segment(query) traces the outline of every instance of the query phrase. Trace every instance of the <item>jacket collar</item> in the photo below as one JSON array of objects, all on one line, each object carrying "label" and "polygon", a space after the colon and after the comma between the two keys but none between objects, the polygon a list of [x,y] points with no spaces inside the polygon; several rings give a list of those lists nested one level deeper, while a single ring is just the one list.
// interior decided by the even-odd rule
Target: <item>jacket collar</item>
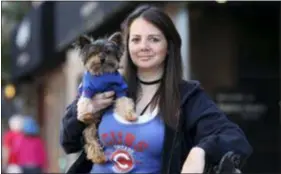
[{"label": "jacket collar", "polygon": [[181,82],[180,87],[181,85],[180,89],[181,97],[182,95],[181,102],[181,106],[183,106],[183,105],[188,99],[190,97],[196,92],[199,87],[200,89],[200,85],[199,81],[192,80],[188,81],[182,80],[182,84]]}]

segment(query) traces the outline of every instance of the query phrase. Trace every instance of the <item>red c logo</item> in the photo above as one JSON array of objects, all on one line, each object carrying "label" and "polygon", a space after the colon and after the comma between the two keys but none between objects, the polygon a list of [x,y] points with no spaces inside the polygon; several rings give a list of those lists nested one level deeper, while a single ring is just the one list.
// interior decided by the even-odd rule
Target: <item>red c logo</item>
[{"label": "red c logo", "polygon": [[115,162],[113,168],[118,172],[126,173],[130,171],[134,168],[134,159],[132,157],[128,152],[124,150],[119,149],[112,153],[111,157],[111,161]]}]

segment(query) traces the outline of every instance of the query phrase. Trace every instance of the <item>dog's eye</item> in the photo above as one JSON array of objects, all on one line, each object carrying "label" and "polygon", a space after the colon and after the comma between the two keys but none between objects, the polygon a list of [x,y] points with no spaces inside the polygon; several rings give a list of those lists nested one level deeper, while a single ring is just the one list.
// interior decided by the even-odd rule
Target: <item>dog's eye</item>
[{"label": "dog's eye", "polygon": [[106,54],[110,54],[113,53],[114,50],[110,48],[106,48],[108,49],[105,49]]},{"label": "dog's eye", "polygon": [[88,49],[88,54],[92,54],[95,55],[100,52],[98,47],[92,46],[91,45]]}]

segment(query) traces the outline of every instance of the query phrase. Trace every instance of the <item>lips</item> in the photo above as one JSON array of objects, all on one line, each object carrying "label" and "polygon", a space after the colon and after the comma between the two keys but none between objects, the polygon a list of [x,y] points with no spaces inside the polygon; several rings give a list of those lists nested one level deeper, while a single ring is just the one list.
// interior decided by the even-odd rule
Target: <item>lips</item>
[{"label": "lips", "polygon": [[139,56],[139,59],[142,60],[148,60],[152,58],[152,56]]},{"label": "lips", "polygon": [[149,57],[149,58],[154,56],[152,55],[140,55],[137,57],[144,58],[142,57],[146,58]]}]

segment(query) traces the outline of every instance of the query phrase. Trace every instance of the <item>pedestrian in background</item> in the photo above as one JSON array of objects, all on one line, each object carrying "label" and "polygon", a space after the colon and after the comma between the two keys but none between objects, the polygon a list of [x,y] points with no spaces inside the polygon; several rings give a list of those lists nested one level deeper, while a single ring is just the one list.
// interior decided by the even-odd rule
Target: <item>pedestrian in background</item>
[{"label": "pedestrian in background", "polygon": [[28,116],[24,118],[23,131],[24,135],[21,140],[19,148],[17,149],[18,157],[18,164],[21,166],[23,173],[29,174],[27,173],[41,173],[46,172],[47,166],[47,155],[44,143],[40,136],[40,133],[39,126],[35,120],[32,117]]},{"label": "pedestrian in background", "polygon": [[12,116],[9,118],[8,123],[9,128],[8,129],[3,135],[3,144],[2,148],[3,160],[2,162],[4,171],[7,173],[21,173],[21,169],[18,165],[18,159],[17,155],[16,150],[19,145],[21,138],[22,140],[23,133],[22,133],[24,118],[21,114],[16,114]]}]

